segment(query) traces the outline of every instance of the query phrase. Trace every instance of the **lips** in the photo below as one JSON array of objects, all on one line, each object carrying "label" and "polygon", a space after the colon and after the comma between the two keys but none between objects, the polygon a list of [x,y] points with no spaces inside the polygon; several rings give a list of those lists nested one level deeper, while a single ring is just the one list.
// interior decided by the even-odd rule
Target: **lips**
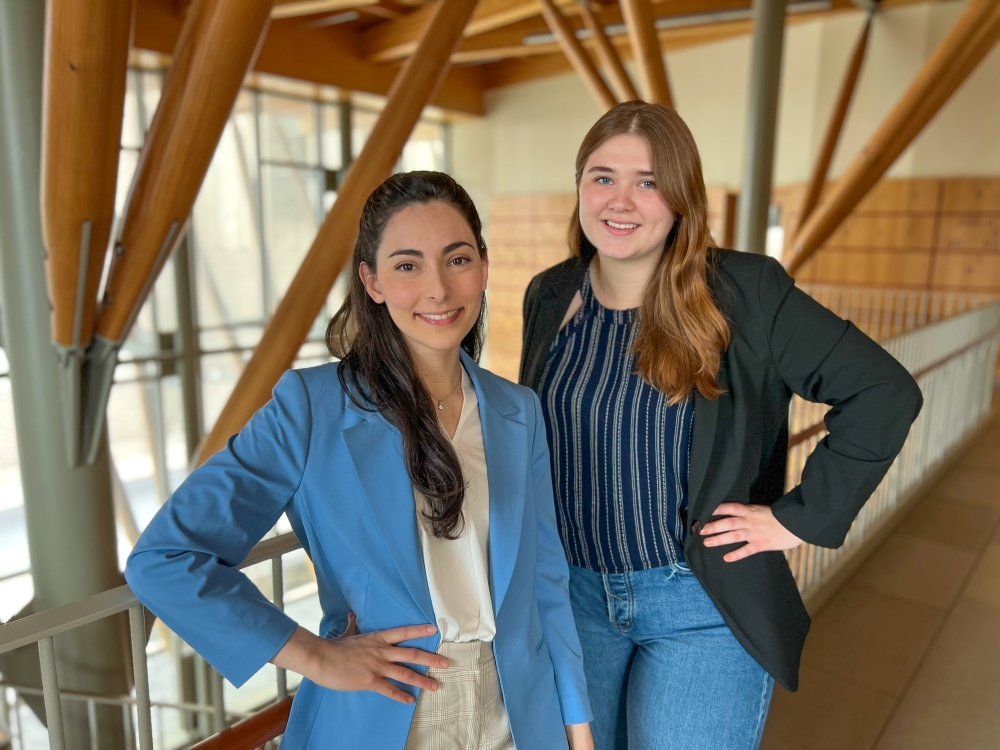
[{"label": "lips", "polygon": [[464,307],[442,313],[417,313],[416,316],[425,322],[432,325],[447,325],[454,322],[460,315]]},{"label": "lips", "polygon": [[621,236],[625,236],[630,234],[637,230],[640,226],[639,224],[628,222],[620,222],[604,219],[602,223],[610,234]]}]

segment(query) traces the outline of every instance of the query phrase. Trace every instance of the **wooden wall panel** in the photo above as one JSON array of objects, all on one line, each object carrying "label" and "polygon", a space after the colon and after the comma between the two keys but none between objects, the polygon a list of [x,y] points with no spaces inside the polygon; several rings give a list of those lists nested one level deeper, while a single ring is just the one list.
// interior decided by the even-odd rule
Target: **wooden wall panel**
[{"label": "wooden wall panel", "polygon": [[510,196],[496,197],[491,201],[488,243],[490,260],[490,275],[488,291],[489,323],[487,344],[490,370],[516,382],[521,350],[522,304],[527,285],[536,274],[566,259],[569,255],[566,239],[569,223],[575,204],[575,194],[555,194],[550,195]]},{"label": "wooden wall panel", "polygon": [[[825,244],[816,257],[805,264],[795,276],[802,282],[901,287],[926,290],[1000,294],[1000,265],[994,258],[1000,258],[1000,178],[948,178],[940,179],[882,180]],[[787,259],[797,222],[797,205],[791,198],[798,186],[785,186],[775,190],[774,200],[783,207]]]}]

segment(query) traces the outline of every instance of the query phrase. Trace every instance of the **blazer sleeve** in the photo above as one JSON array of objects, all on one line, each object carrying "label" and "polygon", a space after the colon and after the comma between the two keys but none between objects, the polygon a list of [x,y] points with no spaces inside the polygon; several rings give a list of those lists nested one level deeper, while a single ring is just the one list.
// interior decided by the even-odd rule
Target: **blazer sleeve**
[{"label": "blazer sleeve", "polygon": [[569,568],[556,524],[550,461],[546,432],[537,395],[529,391],[534,420],[531,461],[531,472],[538,527],[537,547],[536,596],[542,628],[552,661],[564,725],[590,722],[592,717],[583,665],[582,651],[569,598]]},{"label": "blazer sleeve", "polygon": [[522,307],[522,352],[520,362],[518,382],[523,385],[525,381],[531,341],[535,316],[534,310],[544,273],[539,273],[530,282],[525,292]]},{"label": "blazer sleeve", "polygon": [[781,524],[806,542],[834,549],[842,544],[856,516],[877,487],[901,449],[922,404],[921,390],[905,368],[870,338],[798,289],[779,263],[768,258],[759,278],[758,301],[768,328],[768,339],[773,362],[782,381],[795,393],[807,400],[832,406],[824,419],[828,432],[808,458],[803,471],[801,483],[774,503],[772,512]]},{"label": "blazer sleeve", "polygon": [[274,388],[272,400],[256,413],[240,433],[229,440],[227,446],[190,475],[149,523],[128,559],[125,577],[138,598],[234,685],[240,686],[280,651],[298,624],[272,604],[236,566],[279,519],[297,488],[304,471],[311,425],[308,397],[301,375],[289,370]]}]

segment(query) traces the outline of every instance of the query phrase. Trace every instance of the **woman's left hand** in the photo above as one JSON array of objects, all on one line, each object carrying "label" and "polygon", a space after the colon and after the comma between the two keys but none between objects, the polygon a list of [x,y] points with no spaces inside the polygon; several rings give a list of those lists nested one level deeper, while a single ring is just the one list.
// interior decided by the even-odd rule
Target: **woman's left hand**
[{"label": "woman's left hand", "polygon": [[774,516],[771,507],[764,505],[746,505],[738,503],[722,503],[715,511],[714,515],[727,517],[705,524],[699,534],[709,537],[704,540],[705,547],[721,546],[745,542],[743,546],[725,555],[723,559],[727,562],[734,562],[760,552],[792,549],[804,542],[785,528]]},{"label": "woman's left hand", "polygon": [[594,744],[590,727],[588,722],[583,724],[565,725],[566,734],[570,750],[594,750]]}]

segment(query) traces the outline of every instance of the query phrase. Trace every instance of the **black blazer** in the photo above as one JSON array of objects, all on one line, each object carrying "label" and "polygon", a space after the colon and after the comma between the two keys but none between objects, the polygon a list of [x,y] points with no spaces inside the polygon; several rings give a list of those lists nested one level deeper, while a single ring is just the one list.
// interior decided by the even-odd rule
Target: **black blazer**
[{"label": "black blazer", "polygon": [[[734,563],[725,563],[722,556],[737,546],[706,548],[697,532],[723,501],[771,505],[780,523],[806,542],[830,548],[840,547],[854,519],[890,467],[923,403],[920,389],[908,372],[878,344],[799,290],[778,262],[765,256],[710,249],[708,277],[713,294],[730,327],[731,341],[721,360],[717,380],[724,393],[712,401],[695,392],[684,555],[743,647],[788,690],[797,690],[799,660],[810,621],[783,553],[763,552]],[[537,390],[559,326],[586,273],[585,261],[574,257],[534,277],[524,299],[524,339],[519,382]],[[800,485],[784,493],[789,405],[792,394],[833,407],[824,419],[829,432],[807,460]]]}]

